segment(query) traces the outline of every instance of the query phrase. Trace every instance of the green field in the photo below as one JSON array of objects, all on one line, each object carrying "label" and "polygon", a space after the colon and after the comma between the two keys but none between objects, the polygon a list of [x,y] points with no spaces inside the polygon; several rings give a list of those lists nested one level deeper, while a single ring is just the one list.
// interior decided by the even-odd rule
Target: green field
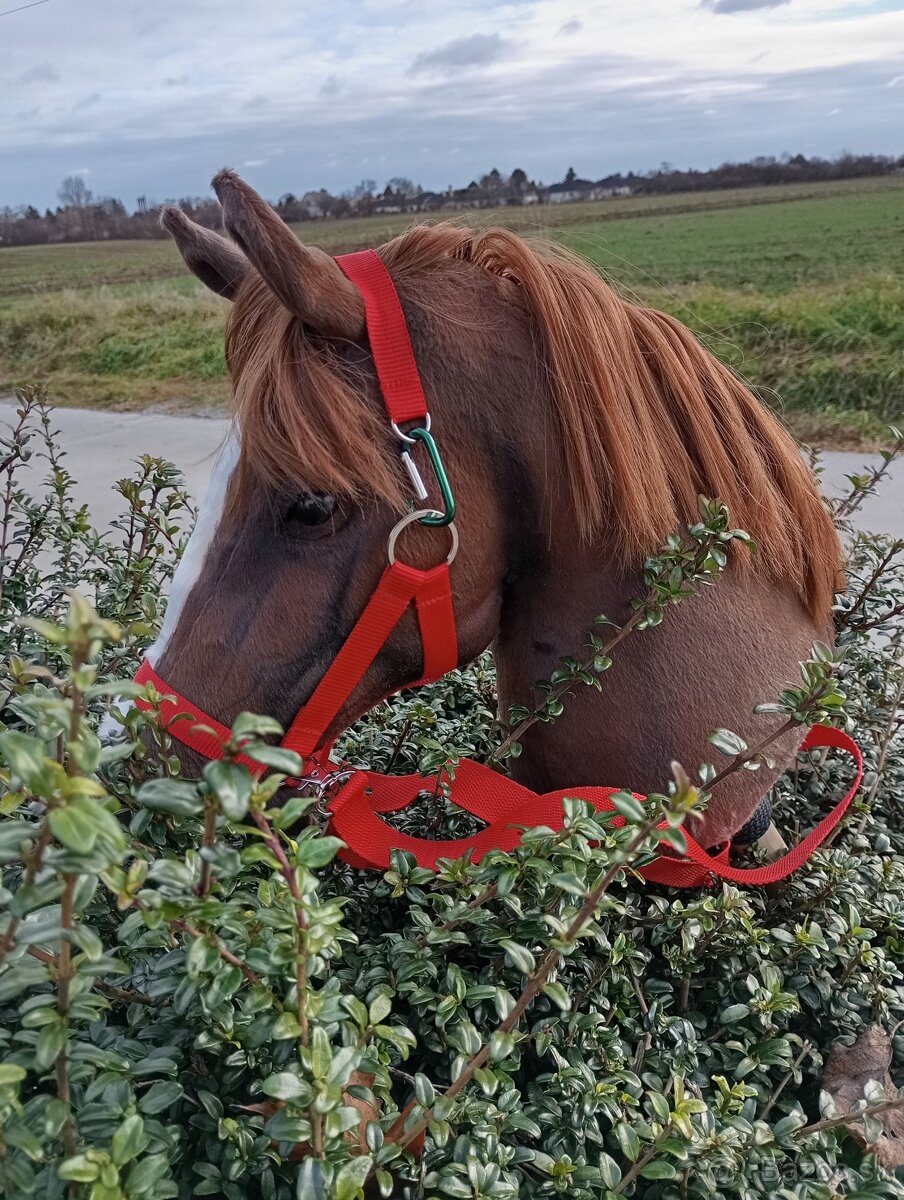
[{"label": "green field", "polygon": [[[627,294],[680,316],[791,422],[801,436],[829,445],[869,446],[883,440],[885,426],[904,415],[904,177],[621,200],[469,215],[474,223],[503,222],[522,231],[556,237],[592,261]],[[166,405],[184,410],[221,408],[229,398],[222,360],[223,303],[203,293],[185,273],[173,245],[161,240],[0,249],[0,391],[31,381],[47,383],[58,402],[123,407]],[[410,216],[307,223],[299,234],[334,251],[380,243],[410,225]]]}]

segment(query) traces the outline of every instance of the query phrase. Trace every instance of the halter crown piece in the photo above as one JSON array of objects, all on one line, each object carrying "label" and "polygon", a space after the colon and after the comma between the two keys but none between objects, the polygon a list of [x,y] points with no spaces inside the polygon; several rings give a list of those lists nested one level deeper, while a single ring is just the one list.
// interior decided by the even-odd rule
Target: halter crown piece
[{"label": "halter crown piece", "polygon": [[[306,771],[297,784],[318,786],[326,800],[331,831],[347,844],[339,856],[355,867],[387,870],[393,848],[410,852],[421,866],[434,868],[438,860],[470,854],[474,862],[491,849],[510,851],[518,845],[523,827],[562,828],[564,796],[587,800],[599,811],[614,811],[611,796],[622,789],[592,786],[558,790],[540,795],[477,762],[461,761],[450,784],[453,803],[487,823],[481,831],[465,839],[439,841],[413,837],[389,826],[379,814],[404,809],[435,783],[420,776],[389,776],[333,764],[325,734],[410,605],[415,607],[423,648],[423,683],[436,680],[458,666],[458,651],[450,572],[459,541],[454,524],[454,499],[430,426],[430,418],[402,307],[391,277],[376,252],[369,250],[336,259],[345,275],[358,287],[365,301],[367,332],[382,394],[418,502],[424,504],[428,495],[411,453],[418,443],[425,444],[446,511],[421,508],[401,519],[390,536],[389,563],[359,619],[314,692],[295,717],[281,744],[303,757]],[[804,863],[843,817],[861,782],[863,767],[859,746],[845,733],[831,726],[814,726],[800,749],[837,748],[852,754],[856,765],[855,779],[843,799],[791,852],[765,866],[743,870],[730,865],[728,845],[713,856],[686,834],[686,857],[661,856],[638,871],[647,880],[678,887],[702,887],[720,880],[758,885],[780,881]],[[170,687],[145,660],[135,677],[136,683],[151,684],[161,694],[160,719],[170,735],[208,759],[220,759],[231,732]],[[402,529],[413,521],[447,527],[452,542],[446,561],[424,571],[396,560],[395,542]],[[248,757],[238,757],[257,775],[264,769]],[[140,698],[135,702],[146,711],[155,706]]]}]

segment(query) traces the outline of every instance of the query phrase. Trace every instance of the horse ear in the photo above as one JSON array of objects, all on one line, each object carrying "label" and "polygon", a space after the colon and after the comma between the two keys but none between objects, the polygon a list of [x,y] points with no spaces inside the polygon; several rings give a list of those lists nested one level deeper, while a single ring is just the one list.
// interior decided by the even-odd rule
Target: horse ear
[{"label": "horse ear", "polygon": [[160,220],[163,227],[172,235],[189,270],[215,293],[232,300],[238,288],[250,269],[250,264],[242,253],[235,245],[216,233],[190,220],[182,210],[174,206],[167,206],[162,211]]},{"label": "horse ear", "polygon": [[225,227],[284,306],[310,327],[324,334],[356,340],[363,335],[365,328],[364,302],[360,292],[343,273],[333,258],[322,250],[303,245],[269,204],[231,170],[224,169],[214,177],[212,184],[223,209]]}]

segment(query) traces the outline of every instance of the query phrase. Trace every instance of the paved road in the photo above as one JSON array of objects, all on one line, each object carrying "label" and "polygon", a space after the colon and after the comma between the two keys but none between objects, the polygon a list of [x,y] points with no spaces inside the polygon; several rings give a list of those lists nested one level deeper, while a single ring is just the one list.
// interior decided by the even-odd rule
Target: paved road
[{"label": "paved road", "polygon": [[[133,460],[143,452],[161,456],[175,462],[185,475],[191,493],[199,499],[228,425],[224,419],[176,417],[158,413],[121,413],[61,408],[54,410],[54,424],[61,432],[61,442],[67,452],[66,465],[77,482],[76,493],[79,500],[88,503],[95,526],[104,527],[113,515],[121,511],[122,501],[111,489],[114,480],[130,473]],[[862,529],[904,536],[904,461],[896,461],[878,496],[867,499],[857,517]],[[861,471],[866,463],[879,463],[879,456],[844,452],[828,452],[823,456],[825,485],[830,494],[847,489],[845,475]],[[0,401],[0,424],[8,423],[14,412],[10,401]],[[46,465],[39,459],[34,469],[36,481]]]}]

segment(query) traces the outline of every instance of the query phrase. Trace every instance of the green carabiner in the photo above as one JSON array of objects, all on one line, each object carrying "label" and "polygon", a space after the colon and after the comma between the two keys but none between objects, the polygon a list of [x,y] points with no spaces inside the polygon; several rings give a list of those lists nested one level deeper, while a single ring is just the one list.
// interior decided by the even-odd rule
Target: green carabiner
[{"label": "green carabiner", "polygon": [[441,527],[450,525],[455,518],[456,504],[452,489],[439,450],[431,433],[425,428],[415,428],[407,431],[407,436],[424,444],[438,485],[445,511],[429,517],[422,517],[420,523],[427,525]]}]

